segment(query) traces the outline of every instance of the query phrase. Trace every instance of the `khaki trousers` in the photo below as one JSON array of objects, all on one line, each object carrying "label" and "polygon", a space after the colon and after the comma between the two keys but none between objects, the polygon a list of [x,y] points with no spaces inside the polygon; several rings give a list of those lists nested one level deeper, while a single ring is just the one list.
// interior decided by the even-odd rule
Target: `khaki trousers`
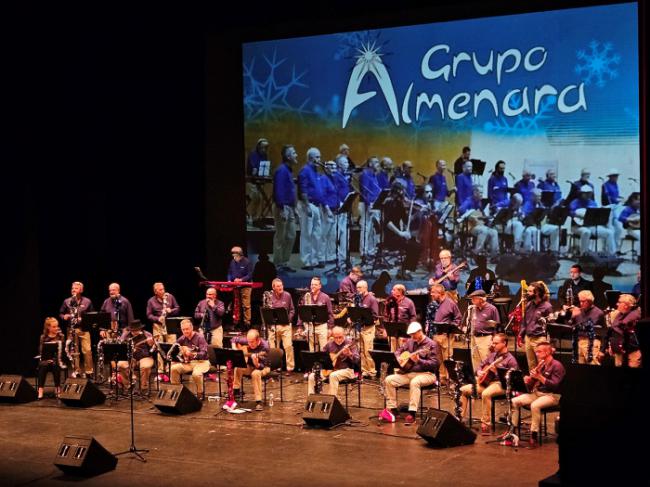
[{"label": "khaki trousers", "polygon": [[[481,397],[482,403],[481,422],[486,425],[491,425],[491,412],[493,397],[496,396],[505,394],[504,390],[501,386],[500,381],[494,381],[485,387],[481,385],[477,385],[477,392]],[[466,384],[460,388],[461,393],[462,417],[464,417],[467,409],[468,403],[471,398],[473,388],[471,384]]]},{"label": "khaki trousers", "polygon": [[[223,348],[223,327],[219,326],[218,328],[215,328],[210,331],[210,344],[219,348]],[[204,332],[202,328],[197,332],[204,336]]]},{"label": "khaki trousers", "polygon": [[[272,348],[279,347],[279,343],[281,340],[285,353],[286,357],[287,371],[293,371],[295,367],[295,362],[292,336],[292,329],[291,325],[278,325],[276,326],[272,326],[269,331],[269,343]],[[276,341],[278,342],[276,346]]]},{"label": "khaki trousers", "polygon": [[256,401],[262,401],[262,377],[266,376],[270,372],[270,368],[267,367],[263,369],[253,369],[250,365],[246,368],[235,368],[233,387],[235,389],[241,389],[242,376],[249,376],[253,385],[254,395]]},{"label": "khaki trousers", "polygon": [[176,363],[171,366],[171,384],[181,384],[181,374],[186,373],[192,373],[192,378],[196,385],[197,391],[197,395],[203,394],[203,374],[209,371],[210,363],[208,360],[194,360],[189,363]]},{"label": "khaki trousers", "polygon": [[328,328],[327,324],[313,325],[310,324],[306,326],[308,342],[310,351],[314,352],[314,345],[317,341],[319,345],[319,350],[323,350],[328,340]]},{"label": "khaki trousers", "polygon": [[[579,338],[578,343],[578,364],[588,364],[589,338]],[[600,349],[600,339],[594,339],[592,349],[592,358],[591,365],[600,365],[597,360],[597,356]]]},{"label": "khaki trousers", "polygon": [[[154,323],[152,328],[153,330],[153,337],[155,341],[159,341],[165,343],[172,343],[172,344],[176,342],[176,334],[171,334],[163,335],[163,331],[165,331],[161,325],[157,323]],[[165,365],[164,361],[160,353],[158,354],[157,367],[158,373],[160,374],[164,373],[165,369]]]},{"label": "khaki trousers", "polygon": [[363,348],[360,352],[362,374],[376,375],[376,370],[375,363],[370,353],[374,346],[375,329],[375,325],[363,327],[360,336]]},{"label": "khaki trousers", "polygon": [[[333,395],[337,395],[339,386],[339,382],[344,379],[348,379],[350,380],[355,378],[355,374],[353,369],[347,368],[333,371],[328,375],[329,379],[328,394]],[[310,373],[308,379],[308,394],[314,394],[315,384],[315,378],[314,373]]]},{"label": "khaki trousers", "polygon": [[396,398],[396,389],[401,386],[409,384],[410,395],[409,398],[409,411],[417,411],[419,407],[421,387],[430,385],[436,383],[436,376],[431,372],[412,372],[405,374],[393,374],[386,377],[385,384],[385,389],[387,396],[387,408],[392,409],[397,407]]},{"label": "khaki trousers", "polygon": [[[152,357],[145,357],[139,360],[138,365],[140,372],[140,388],[143,390],[149,390],[149,377],[154,364],[154,361]],[[128,376],[128,371],[129,365],[127,361],[117,361],[117,368],[122,378],[123,384],[127,387],[130,383],[130,379]]]},{"label": "khaki trousers", "polygon": [[525,336],[524,347],[525,351],[529,370],[533,369],[537,364],[537,358],[535,354],[535,348],[537,344],[546,340],[545,336],[534,337],[530,337],[527,335]]},{"label": "khaki trousers", "polygon": [[440,365],[439,370],[440,379],[446,381],[449,377],[444,361],[453,356],[453,341],[450,341],[448,336],[445,334],[438,334],[433,337],[438,345],[440,353],[439,360]]},{"label": "khaki trousers", "polygon": [[534,392],[518,396],[512,400],[513,411],[512,424],[516,426],[519,422],[520,410],[521,406],[530,405],[532,417],[531,424],[531,432],[539,432],[541,415],[543,409],[559,404],[559,400],[560,396],[556,394],[545,393],[535,390]]},{"label": "khaki trousers", "polygon": [[[628,366],[632,368],[639,368],[641,365],[641,351],[637,350],[628,354]],[[617,353],[614,355],[615,363],[615,367],[620,367],[624,365],[624,357],[622,353]]]},{"label": "khaki trousers", "polygon": [[87,375],[93,373],[93,366],[94,368],[92,353],[90,332],[83,332],[80,328],[75,331],[75,336],[77,351],[81,354],[74,357],[74,366],[75,372],[80,372],[80,356],[83,355],[84,365],[84,370]]},{"label": "khaki trousers", "polygon": [[479,371],[480,364],[490,353],[489,349],[490,347],[492,337],[490,335],[486,336],[471,336],[471,351],[472,365],[475,372]]}]

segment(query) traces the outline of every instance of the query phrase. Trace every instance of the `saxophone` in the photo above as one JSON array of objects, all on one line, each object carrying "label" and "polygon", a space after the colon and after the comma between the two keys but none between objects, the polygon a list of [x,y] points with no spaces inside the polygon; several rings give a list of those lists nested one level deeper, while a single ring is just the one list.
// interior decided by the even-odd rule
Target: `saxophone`
[{"label": "saxophone", "polygon": [[512,422],[512,373],[517,370],[511,367],[506,373],[505,380],[506,378],[506,398],[508,403],[507,422],[508,428],[504,434],[499,438],[502,440],[501,445],[510,445],[516,448],[519,444],[519,437],[514,432],[515,427]]},{"label": "saxophone", "polygon": [[463,368],[464,364],[462,361],[455,361],[454,367],[456,378],[455,386],[454,391],[454,413],[456,417],[459,421],[462,421],[461,387],[462,387],[464,378],[463,372]]},{"label": "saxophone", "polygon": [[62,340],[57,340],[57,358],[58,364],[60,369],[66,369],[67,367],[64,362],[62,356],[62,349],[63,347]]},{"label": "saxophone", "polygon": [[[264,291],[262,298],[262,308],[269,309],[273,307],[272,302],[272,297],[273,291]],[[262,327],[261,332],[262,336],[268,336],[267,326],[262,314]],[[272,332],[275,333],[275,328],[274,326]]]},{"label": "saxophone", "polygon": [[73,295],[70,299],[69,307],[71,316],[69,326],[67,332],[67,337],[65,347],[67,357],[71,364],[74,364],[75,357],[80,354],[77,350],[75,326],[77,326],[80,320],[79,311],[79,304],[75,295]]},{"label": "saxophone", "polygon": [[104,376],[105,362],[105,358],[103,348],[103,346],[106,341],[107,340],[103,339],[98,342],[97,347],[97,359],[96,378],[96,382],[102,384],[105,380]]},{"label": "saxophone", "polygon": [[167,335],[166,320],[168,304],[169,293],[164,293],[162,301],[162,305],[163,309],[159,318],[160,326],[162,337],[166,337]]}]

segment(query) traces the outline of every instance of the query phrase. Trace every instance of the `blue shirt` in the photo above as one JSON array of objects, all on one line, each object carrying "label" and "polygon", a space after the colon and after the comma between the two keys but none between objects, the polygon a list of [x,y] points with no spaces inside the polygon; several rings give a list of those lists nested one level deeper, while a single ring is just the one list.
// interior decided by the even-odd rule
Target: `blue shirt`
[{"label": "blue shirt", "polygon": [[375,202],[381,190],[379,185],[378,178],[373,169],[369,168],[365,168],[360,177],[361,200],[367,204],[371,204]]},{"label": "blue shirt", "polygon": [[231,260],[228,271],[228,281],[232,281],[236,278],[239,278],[243,281],[251,281],[253,267],[251,263],[247,257],[242,256],[238,263],[233,259]]},{"label": "blue shirt", "polygon": [[494,174],[488,179],[488,198],[490,202],[491,206],[495,206],[499,203],[504,201],[508,201],[508,182],[506,176],[498,176]]},{"label": "blue shirt", "polygon": [[534,190],[535,186],[534,182],[530,180],[526,182],[522,179],[516,183],[514,188],[516,192],[521,194],[523,198],[524,203],[532,199],[532,191]]},{"label": "blue shirt", "polygon": [[429,178],[429,184],[433,187],[433,192],[434,200],[439,201],[444,201],[446,198],[448,193],[447,182],[444,174],[436,173]]},{"label": "blue shirt", "polygon": [[459,211],[461,215],[467,211],[471,209],[478,210],[482,210],[482,201],[474,199],[472,195],[471,197],[466,198],[460,206]]},{"label": "blue shirt", "polygon": [[[257,175],[259,172],[260,162],[263,160],[269,160],[268,155],[262,156],[257,150],[253,150],[249,155],[247,162],[247,175],[251,176],[252,175]],[[253,174],[253,169],[255,169],[255,174]]]},{"label": "blue shirt", "polygon": [[528,216],[529,214],[533,212],[534,209],[541,208],[545,208],[545,207],[541,202],[537,203],[537,204],[532,201],[534,200],[525,201],[521,208],[521,212],[522,212],[524,216]]},{"label": "blue shirt", "polygon": [[638,209],[635,209],[629,206],[625,206],[624,208],[619,215],[618,219],[620,222],[625,224],[631,215],[640,213]]},{"label": "blue shirt", "polygon": [[538,183],[537,187],[543,191],[550,191],[554,192],[553,201],[553,206],[561,199],[561,191],[558,182],[547,179]]},{"label": "blue shirt", "polygon": [[332,210],[338,209],[339,203],[338,197],[334,182],[333,175],[324,175],[320,176],[320,180],[323,193],[323,198],[322,203],[328,207]]},{"label": "blue shirt", "polygon": [[318,174],[315,165],[308,163],[300,170],[298,177],[298,185],[301,195],[306,195],[309,201],[315,205],[319,205],[323,203],[323,193]]},{"label": "blue shirt", "polygon": [[601,194],[601,204],[604,206],[618,203],[619,199],[619,190],[617,182],[612,182],[608,180],[602,185]]},{"label": "blue shirt", "polygon": [[456,176],[456,201],[457,205],[465,202],[466,198],[471,198],[472,194],[472,188],[473,184],[472,175],[470,174],[461,173]]},{"label": "blue shirt", "polygon": [[383,171],[382,171],[377,174],[377,182],[381,190],[390,188],[390,178],[388,173]]},{"label": "blue shirt", "polygon": [[273,179],[273,199],[275,203],[279,208],[283,208],[286,205],[294,208],[296,204],[296,189],[293,181],[291,168],[288,164],[283,163],[275,171]]},{"label": "blue shirt", "polygon": [[597,203],[593,200],[589,199],[590,200],[584,200],[581,198],[577,198],[572,201],[569,206],[570,214],[573,218],[575,215],[576,210],[586,208],[594,208],[598,207]]},{"label": "blue shirt", "polygon": [[335,172],[333,175],[333,179],[337,194],[339,203],[342,204],[345,200],[346,196],[350,193],[350,185],[348,177],[347,177],[339,172]]}]

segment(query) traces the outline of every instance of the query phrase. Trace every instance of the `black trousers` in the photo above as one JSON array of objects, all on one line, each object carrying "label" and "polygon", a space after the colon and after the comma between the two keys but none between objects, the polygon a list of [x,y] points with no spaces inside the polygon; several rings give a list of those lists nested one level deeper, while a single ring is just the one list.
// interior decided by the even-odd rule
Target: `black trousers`
[{"label": "black trousers", "polygon": [[57,363],[48,359],[47,361],[40,361],[38,368],[38,383],[39,387],[44,387],[46,380],[46,376],[48,372],[52,372],[54,381],[55,387],[59,387],[60,383],[61,369]]}]

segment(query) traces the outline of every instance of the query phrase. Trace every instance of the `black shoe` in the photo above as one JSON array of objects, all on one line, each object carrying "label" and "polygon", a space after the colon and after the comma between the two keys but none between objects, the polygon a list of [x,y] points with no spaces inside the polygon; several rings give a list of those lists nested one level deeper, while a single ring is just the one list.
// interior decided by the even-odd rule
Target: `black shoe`
[{"label": "black shoe", "polygon": [[300,268],[303,270],[313,270],[314,268],[314,266],[307,265]]},{"label": "black shoe", "polygon": [[325,264],[324,263],[320,263],[314,266],[316,268],[324,268],[325,266]]},{"label": "black shoe", "polygon": [[263,411],[263,405],[261,401],[258,401],[256,402],[255,411]]}]

